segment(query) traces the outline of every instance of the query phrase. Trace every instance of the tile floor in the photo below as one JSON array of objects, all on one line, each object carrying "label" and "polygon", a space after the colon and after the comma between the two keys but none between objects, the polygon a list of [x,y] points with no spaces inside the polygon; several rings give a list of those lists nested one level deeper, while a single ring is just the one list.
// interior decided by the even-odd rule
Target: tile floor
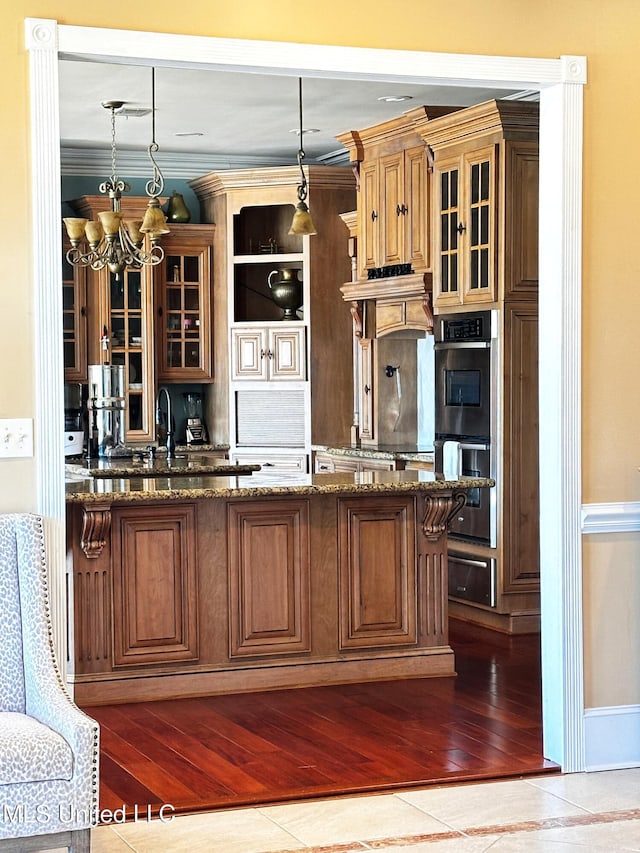
[{"label": "tile floor", "polygon": [[359,853],[370,850],[403,853],[479,853],[490,850],[494,853],[560,853],[640,851],[640,768],[593,773],[530,777],[523,779],[406,790],[396,793],[310,801],[173,817],[167,807],[165,819],[146,820],[143,806],[139,806],[138,821],[100,826],[92,832],[92,853],[205,853],[272,853],[280,851],[303,853]]}]

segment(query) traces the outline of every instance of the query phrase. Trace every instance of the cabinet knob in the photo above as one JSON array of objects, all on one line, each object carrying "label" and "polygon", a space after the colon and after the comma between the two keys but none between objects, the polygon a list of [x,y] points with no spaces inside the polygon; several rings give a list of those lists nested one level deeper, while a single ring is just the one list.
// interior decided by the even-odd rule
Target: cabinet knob
[{"label": "cabinet knob", "polygon": [[408,207],[403,203],[402,205],[398,204],[397,207],[397,216],[406,215],[408,212]]},{"label": "cabinet knob", "polygon": [[459,223],[456,230],[457,230],[459,234],[462,234],[465,230],[466,232],[466,226],[465,226],[461,223]]},{"label": "cabinet knob", "polygon": [[371,387],[366,384],[365,383],[364,390],[365,394],[369,394],[371,389],[369,388]]},{"label": "cabinet knob", "polygon": [[374,210],[372,210],[371,214],[371,218],[372,222],[376,222],[375,221],[378,217],[378,215],[376,211]]}]

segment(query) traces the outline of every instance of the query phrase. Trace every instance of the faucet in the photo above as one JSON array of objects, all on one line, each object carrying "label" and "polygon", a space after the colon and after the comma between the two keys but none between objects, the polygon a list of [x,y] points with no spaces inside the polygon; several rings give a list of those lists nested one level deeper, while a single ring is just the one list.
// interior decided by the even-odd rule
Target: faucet
[{"label": "faucet", "polygon": [[156,422],[160,424],[162,412],[160,402],[163,391],[166,398],[166,405],[167,411],[166,415],[167,421],[166,438],[165,440],[167,460],[171,458],[175,455],[175,445],[171,404],[171,399],[168,390],[163,386],[158,389],[156,404]]}]

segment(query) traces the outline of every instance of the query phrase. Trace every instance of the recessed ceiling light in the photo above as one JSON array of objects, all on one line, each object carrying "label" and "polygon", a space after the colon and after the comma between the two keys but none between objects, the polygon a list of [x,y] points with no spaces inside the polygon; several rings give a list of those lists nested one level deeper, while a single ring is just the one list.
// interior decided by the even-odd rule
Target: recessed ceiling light
[{"label": "recessed ceiling light", "polygon": [[390,103],[401,102],[411,100],[414,96],[404,95],[392,95],[388,96],[383,96],[378,98],[378,101],[388,102]]},{"label": "recessed ceiling light", "polygon": [[115,112],[118,117],[133,118],[145,117],[151,113],[151,108],[136,108],[123,105],[120,109],[116,109]]},{"label": "recessed ceiling light", "polygon": [[183,132],[175,132],[173,136],[180,137],[200,137],[204,135],[204,133],[199,131],[187,131]]},{"label": "recessed ceiling light", "polygon": [[[315,128],[309,128],[307,129],[303,129],[302,133],[303,135],[308,134],[312,134],[319,133],[321,129]],[[288,132],[295,134],[299,136],[300,134],[300,130],[298,129],[292,129]]]}]

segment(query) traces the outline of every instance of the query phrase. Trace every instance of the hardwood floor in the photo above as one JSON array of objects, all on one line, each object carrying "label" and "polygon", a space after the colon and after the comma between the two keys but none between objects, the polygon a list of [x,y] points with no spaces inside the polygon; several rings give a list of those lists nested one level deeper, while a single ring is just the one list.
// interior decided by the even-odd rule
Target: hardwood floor
[{"label": "hardwood floor", "polygon": [[542,757],[539,636],[510,637],[457,622],[451,622],[451,643],[456,654],[457,678],[417,679],[97,707],[86,709],[101,725],[100,809],[126,808],[127,813],[169,803],[182,812],[332,795],[396,789],[411,786],[523,775],[559,769]]}]

